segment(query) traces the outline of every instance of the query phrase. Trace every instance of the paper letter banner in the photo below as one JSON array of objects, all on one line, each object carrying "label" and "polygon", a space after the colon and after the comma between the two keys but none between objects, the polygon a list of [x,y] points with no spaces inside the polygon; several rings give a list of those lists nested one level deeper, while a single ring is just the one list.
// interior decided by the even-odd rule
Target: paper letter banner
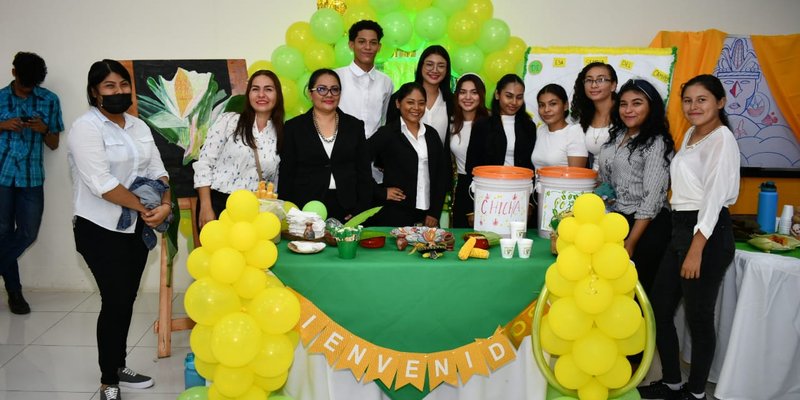
[{"label": "paper letter banner", "polygon": [[296,292],[294,292],[300,301],[301,309],[301,315],[298,323],[297,330],[299,331],[301,340],[304,346],[307,346],[316,335],[326,327],[326,324],[332,321],[307,299]]},{"label": "paper letter banner", "polygon": [[[571,102],[576,78],[584,66],[592,62],[602,62],[611,65],[618,75],[617,90],[630,78],[646,79],[657,89],[666,103],[671,81],[672,68],[675,61],[675,56],[672,48],[624,48],[532,47],[528,55],[524,76],[525,86],[525,104],[537,105],[536,96],[541,88],[550,83],[558,84],[565,89]],[[538,126],[542,121],[533,106],[529,106],[534,121]]]},{"label": "paper letter banner", "polygon": [[369,381],[378,379],[386,385],[386,387],[392,387],[393,380],[399,364],[400,353],[392,350],[382,348],[378,348],[369,364],[364,379]]},{"label": "paper letter banner", "polygon": [[360,381],[365,372],[369,362],[376,350],[375,346],[357,337],[352,336],[351,340],[344,346],[342,352],[336,365],[336,370],[345,369],[349,369],[353,374],[356,379]]},{"label": "paper letter banner", "polygon": [[428,354],[427,362],[428,366],[429,385],[431,392],[439,385],[444,382],[454,387],[458,385],[458,379],[456,362],[450,351],[441,352]]},{"label": "paper letter banner", "polygon": [[486,362],[493,371],[514,360],[516,356],[513,345],[507,336],[506,336],[499,327],[494,335],[482,342],[482,348]]},{"label": "paper letter banner", "polygon": [[397,371],[395,387],[396,390],[408,384],[411,384],[419,390],[422,391],[424,386],[427,363],[425,354],[417,353],[399,353],[399,361]]},{"label": "paper letter banner", "polygon": [[466,384],[473,375],[477,374],[485,376],[489,376],[489,370],[484,359],[480,341],[476,341],[476,342],[459,348],[459,349],[453,351],[456,362],[459,375],[460,375],[462,384]]}]

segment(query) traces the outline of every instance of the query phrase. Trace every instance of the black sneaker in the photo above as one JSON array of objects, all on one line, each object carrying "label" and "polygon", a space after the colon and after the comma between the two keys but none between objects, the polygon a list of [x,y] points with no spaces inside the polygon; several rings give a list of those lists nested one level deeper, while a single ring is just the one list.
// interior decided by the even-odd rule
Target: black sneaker
[{"label": "black sneaker", "polygon": [[119,386],[140,389],[148,388],[154,385],[154,381],[151,377],[139,374],[129,368],[126,367],[118,369],[119,382]]},{"label": "black sneaker", "polygon": [[21,315],[28,314],[31,312],[30,306],[26,301],[21,291],[12,291],[8,293],[8,300],[9,308],[12,313]]},{"label": "black sneaker", "polygon": [[117,385],[110,385],[103,389],[100,393],[101,395],[100,400],[121,400],[120,390]]},{"label": "black sneaker", "polygon": [[637,387],[637,389],[642,399],[656,399],[677,400],[682,399],[683,391],[681,390],[673,390],[662,381],[664,380],[659,380],[649,384],[649,385]]},{"label": "black sneaker", "polygon": [[699,398],[696,397],[687,389],[685,384],[681,387],[680,396],[676,398],[679,400],[707,400],[707,396],[703,393],[703,397]]}]

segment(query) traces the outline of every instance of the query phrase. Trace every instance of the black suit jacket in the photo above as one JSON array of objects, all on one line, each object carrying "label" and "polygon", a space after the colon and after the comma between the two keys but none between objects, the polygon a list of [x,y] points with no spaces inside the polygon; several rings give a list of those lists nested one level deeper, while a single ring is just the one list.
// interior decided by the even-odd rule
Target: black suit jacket
[{"label": "black suit jacket", "polygon": [[326,153],[313,122],[313,108],[306,113],[287,121],[284,130],[284,140],[282,144],[279,181],[279,194],[281,198],[291,201],[301,207],[311,200],[322,200],[329,186],[330,177],[332,172],[336,183],[337,197],[342,208],[354,215],[369,208],[372,194],[372,182],[369,151],[364,134],[364,125],[362,121],[337,109],[339,120],[338,134],[330,158]]},{"label": "black suit jacket", "polygon": [[[413,215],[416,205],[417,170],[418,160],[416,152],[412,145],[402,132],[400,120],[395,119],[379,129],[368,141],[369,147],[376,167],[383,169],[383,184],[374,186],[374,197],[377,203],[384,206],[378,220],[394,222],[390,225],[401,225],[399,221],[404,220],[409,215]],[[445,194],[449,185],[446,163],[449,162],[449,158],[444,157],[443,146],[435,129],[425,124],[426,132],[424,138],[427,144],[430,187],[430,207],[424,214],[440,219]],[[407,197],[401,201],[386,201],[386,191],[387,187],[399,187]],[[403,225],[412,224],[419,221],[404,221]]]}]

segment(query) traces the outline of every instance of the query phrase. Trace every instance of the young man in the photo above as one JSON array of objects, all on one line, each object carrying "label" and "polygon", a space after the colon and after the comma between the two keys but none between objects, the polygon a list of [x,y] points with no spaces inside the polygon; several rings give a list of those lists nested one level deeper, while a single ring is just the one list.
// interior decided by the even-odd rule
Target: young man
[{"label": "young man", "polygon": [[14,57],[12,72],[14,79],[7,87],[0,89],[0,274],[3,278],[8,296],[9,309],[16,314],[27,314],[31,309],[22,294],[17,258],[35,241],[38,234],[43,210],[43,185],[44,175],[42,157],[44,144],[54,151],[58,146],[60,132],[64,130],[59,100],[55,94],[39,86],[44,80],[47,73],[45,62],[37,53],[20,52]]}]

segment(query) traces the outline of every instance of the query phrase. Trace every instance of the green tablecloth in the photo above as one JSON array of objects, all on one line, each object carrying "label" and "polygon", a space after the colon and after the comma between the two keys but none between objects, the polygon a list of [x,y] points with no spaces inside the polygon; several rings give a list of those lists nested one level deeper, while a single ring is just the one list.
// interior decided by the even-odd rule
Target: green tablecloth
[{"label": "green tablecloth", "polygon": [[[530,259],[503,259],[498,248],[492,248],[489,260],[470,259],[464,262],[458,260],[457,251],[463,242],[460,237],[467,229],[453,229],[456,239],[455,250],[436,260],[423,259],[419,254],[409,255],[396,249],[393,238],[388,237],[386,247],[379,249],[359,248],[357,258],[350,260],[340,259],[336,248],[330,247],[315,255],[299,255],[289,251],[285,240],[278,245],[279,257],[272,271],[287,285],[306,297],[336,322],[354,334],[376,345],[399,351],[426,353],[452,349],[472,342],[476,338],[491,336],[498,325],[505,325],[537,297],[543,285],[546,268],[555,261],[548,240],[538,238],[534,230],[529,231],[527,237],[535,239]],[[396,392],[386,391],[394,399],[420,399],[428,392],[420,392],[410,385]],[[379,228],[369,230],[389,230]]]}]

